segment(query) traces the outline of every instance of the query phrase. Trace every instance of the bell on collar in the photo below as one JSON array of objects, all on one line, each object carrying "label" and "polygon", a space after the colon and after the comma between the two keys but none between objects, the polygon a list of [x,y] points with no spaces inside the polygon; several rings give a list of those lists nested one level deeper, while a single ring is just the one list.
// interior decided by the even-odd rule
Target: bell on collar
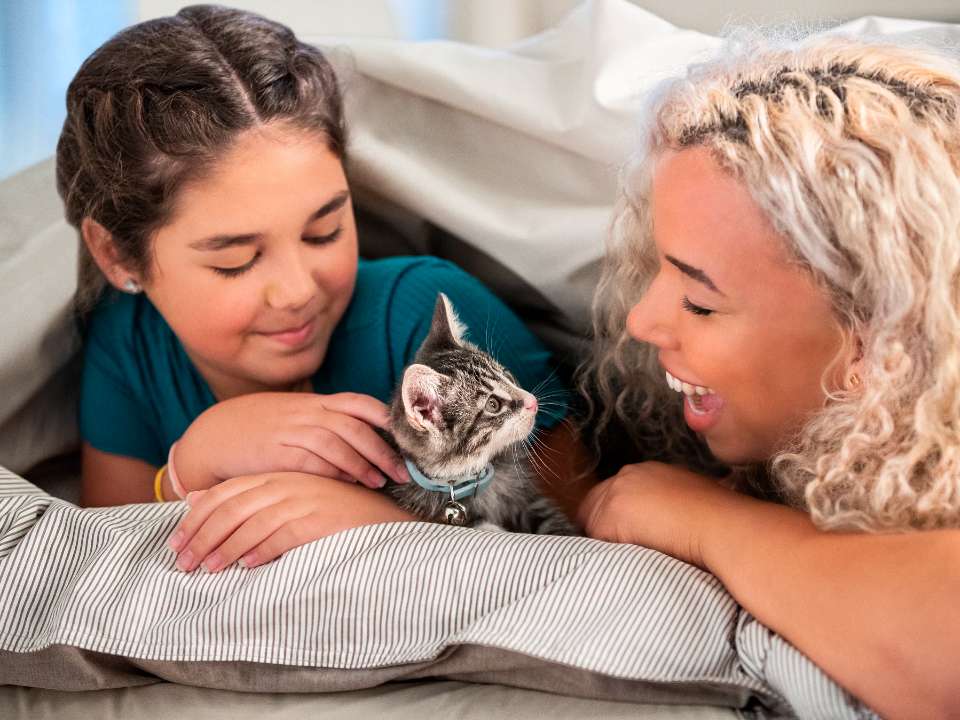
[{"label": "bell on collar", "polygon": [[466,508],[458,502],[452,500],[447,502],[444,508],[444,522],[451,525],[458,526],[462,526],[466,525],[468,518]]}]

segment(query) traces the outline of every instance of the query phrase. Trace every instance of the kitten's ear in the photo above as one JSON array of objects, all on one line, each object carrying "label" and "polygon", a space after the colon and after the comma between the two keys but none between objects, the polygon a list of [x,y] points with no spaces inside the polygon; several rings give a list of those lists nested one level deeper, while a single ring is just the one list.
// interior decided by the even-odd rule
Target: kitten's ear
[{"label": "kitten's ear", "polygon": [[462,339],[467,329],[459,319],[448,297],[443,293],[439,293],[435,307],[430,329],[422,347],[438,348],[451,345],[462,345]]},{"label": "kitten's ear", "polygon": [[402,381],[401,392],[405,415],[408,422],[415,430],[423,432],[440,426],[440,402],[439,395],[441,375],[432,369],[422,364],[412,364],[405,370]]}]

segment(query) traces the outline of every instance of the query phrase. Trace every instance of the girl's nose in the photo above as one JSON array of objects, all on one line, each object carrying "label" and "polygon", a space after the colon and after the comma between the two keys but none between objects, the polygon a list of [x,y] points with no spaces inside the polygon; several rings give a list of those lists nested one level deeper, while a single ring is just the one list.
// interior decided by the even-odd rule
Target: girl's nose
[{"label": "girl's nose", "polygon": [[318,288],[312,276],[311,270],[299,253],[293,253],[278,269],[272,278],[266,289],[266,300],[268,305],[276,309],[297,309],[309,303],[316,293]]}]

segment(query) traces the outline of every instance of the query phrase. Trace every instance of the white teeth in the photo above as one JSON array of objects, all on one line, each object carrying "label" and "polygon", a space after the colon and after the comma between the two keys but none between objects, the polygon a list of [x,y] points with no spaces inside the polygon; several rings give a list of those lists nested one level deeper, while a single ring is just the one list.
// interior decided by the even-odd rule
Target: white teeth
[{"label": "white teeth", "polygon": [[669,387],[675,391],[682,393],[688,396],[710,394],[714,394],[713,390],[707,387],[692,384],[679,380],[666,371],[665,376]]}]

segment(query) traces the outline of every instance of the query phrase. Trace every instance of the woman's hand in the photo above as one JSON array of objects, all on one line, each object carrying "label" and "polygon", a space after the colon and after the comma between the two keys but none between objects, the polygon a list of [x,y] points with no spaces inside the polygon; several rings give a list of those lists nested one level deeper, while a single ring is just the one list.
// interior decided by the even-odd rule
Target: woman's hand
[{"label": "woman's hand", "polygon": [[617,474],[594,487],[585,498],[578,511],[578,519],[588,536],[609,541],[636,544],[655,549],[705,569],[704,549],[713,523],[722,520],[728,506],[748,498],[720,485],[718,481],[675,466],[657,462],[645,462],[624,467]]},{"label": "woman's hand", "polygon": [[205,489],[229,478],[272,472],[301,472],[360,483],[370,487],[383,487],[388,477],[402,484],[410,479],[402,460],[373,428],[387,428],[389,416],[387,406],[371,396],[352,393],[325,395],[293,393],[254,393],[219,402],[200,415],[176,444],[174,463],[178,477],[187,490]]},{"label": "woman's hand", "polygon": [[231,478],[208,490],[193,492],[188,495],[189,510],[171,536],[169,544],[178,554],[177,567],[190,572],[202,564],[208,571],[215,572],[242,558],[242,564],[251,567],[271,561],[292,548],[337,532],[362,525],[416,519],[398,507],[386,496],[368,489],[336,480],[302,473],[283,472]]}]

